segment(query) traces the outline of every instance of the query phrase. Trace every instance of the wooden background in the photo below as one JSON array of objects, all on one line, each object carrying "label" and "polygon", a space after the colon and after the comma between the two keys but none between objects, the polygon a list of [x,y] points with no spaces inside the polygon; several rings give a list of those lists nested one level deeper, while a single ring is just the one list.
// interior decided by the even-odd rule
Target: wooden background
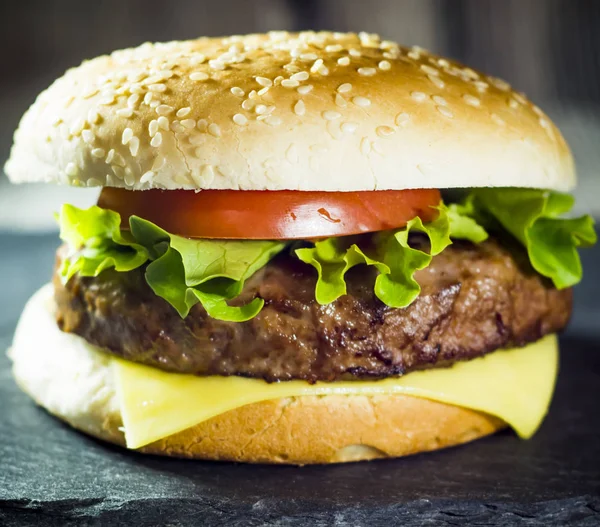
[{"label": "wooden background", "polygon": [[[0,162],[8,156],[13,131],[21,115],[37,94],[68,67],[76,65],[86,58],[143,42],[282,29],[296,30],[309,28],[376,32],[405,44],[415,44],[452,57],[506,79],[515,87],[526,92],[557,121],[574,150],[580,173],[580,186],[577,194],[579,210],[591,210],[600,215],[600,3],[596,0],[183,0],[39,0],[1,2],[0,9],[0,116]],[[91,194],[67,192],[58,188],[9,187],[4,177],[0,177],[0,227],[49,228],[48,214],[61,200],[92,201]],[[37,210],[37,214],[18,214],[24,208]]]}]

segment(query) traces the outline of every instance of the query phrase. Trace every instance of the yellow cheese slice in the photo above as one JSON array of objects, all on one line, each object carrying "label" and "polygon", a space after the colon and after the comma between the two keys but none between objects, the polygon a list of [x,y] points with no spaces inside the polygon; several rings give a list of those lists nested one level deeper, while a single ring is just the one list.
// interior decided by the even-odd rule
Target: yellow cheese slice
[{"label": "yellow cheese slice", "polygon": [[138,448],[178,432],[230,410],[261,401],[294,396],[341,394],[354,395],[399,394],[421,397],[469,408],[496,416],[507,422],[522,438],[529,438],[539,426],[548,409],[554,388],[558,365],[558,348],[556,336],[551,335],[523,348],[497,351],[471,361],[455,363],[452,367],[414,372],[401,377],[375,381],[362,380],[312,384],[302,381],[290,381],[270,384],[258,379],[213,376],[205,377],[168,373],[149,367],[118,359],[112,359],[125,432],[128,448]]}]

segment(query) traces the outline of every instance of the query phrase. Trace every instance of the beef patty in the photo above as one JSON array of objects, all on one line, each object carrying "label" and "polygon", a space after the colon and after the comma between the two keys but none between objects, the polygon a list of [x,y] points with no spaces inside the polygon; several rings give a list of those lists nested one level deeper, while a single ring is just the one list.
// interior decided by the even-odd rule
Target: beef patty
[{"label": "beef patty", "polygon": [[143,268],[127,273],[106,271],[96,278],[73,277],[65,287],[55,275],[55,295],[58,307],[58,324],[63,331],[75,333],[116,356],[172,372],[260,377],[270,381],[297,379],[330,381],[348,376],[377,377],[402,374],[416,369],[445,366],[455,361],[473,358],[503,347],[521,346],[564,328],[570,315],[572,295],[570,290],[557,290],[545,279],[532,270],[521,248],[508,249],[498,241],[492,239],[480,244],[457,242],[435,257],[430,266],[415,275],[423,291],[414,303],[403,309],[388,308],[373,295],[374,269],[364,266],[356,267],[347,274],[348,294],[329,305],[319,305],[314,298],[316,271],[290,254],[280,254],[248,281],[240,300],[247,301],[257,295],[265,300],[265,307],[254,319],[240,324],[211,319],[199,304],[183,320],[172,306],[152,292],[143,277]]}]

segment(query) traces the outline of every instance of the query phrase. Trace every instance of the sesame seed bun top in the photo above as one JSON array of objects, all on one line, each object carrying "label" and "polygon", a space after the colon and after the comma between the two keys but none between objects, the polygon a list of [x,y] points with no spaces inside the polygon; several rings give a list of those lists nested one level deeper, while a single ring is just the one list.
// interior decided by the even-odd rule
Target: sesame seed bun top
[{"label": "sesame seed bun top", "polygon": [[68,72],[40,95],[21,120],[5,170],[12,182],[43,181],[82,186],[113,186],[134,189],[285,189],[334,191],[495,186],[514,186],[570,190],[576,182],[572,157],[560,132],[543,112],[505,82],[417,48],[404,48],[373,35],[361,34],[272,32],[267,34],[142,45],[88,61]]}]

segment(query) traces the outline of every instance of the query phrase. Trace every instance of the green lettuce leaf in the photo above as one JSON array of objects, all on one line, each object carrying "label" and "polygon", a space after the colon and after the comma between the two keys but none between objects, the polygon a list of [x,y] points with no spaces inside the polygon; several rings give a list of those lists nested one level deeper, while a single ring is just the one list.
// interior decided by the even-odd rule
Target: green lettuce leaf
[{"label": "green lettuce leaf", "polygon": [[[373,237],[373,243],[364,249],[352,242],[355,238],[332,238],[316,242],[314,247],[297,249],[295,252],[299,259],[315,268],[318,274],[314,298],[321,304],[327,304],[346,294],[345,274],[353,267],[360,264],[374,266],[379,272],[375,282],[374,290],[377,297],[388,306],[398,308],[409,306],[420,293],[420,287],[414,278],[415,272],[428,266],[433,256],[439,253],[450,244],[450,224],[446,208],[442,206],[438,218],[432,222],[424,225],[419,217],[410,221],[405,228],[396,231],[381,233]],[[423,232],[428,236],[430,243],[430,253],[409,246],[408,240],[410,232]]]},{"label": "green lettuce leaf", "polygon": [[146,268],[146,280],[155,293],[165,299],[175,307],[181,316],[185,317],[196,303],[200,302],[211,317],[222,320],[235,321],[244,321],[252,318],[259,313],[265,302],[257,297],[244,306],[229,306],[227,302],[240,294],[247,279],[263,266],[287,245],[285,242],[245,240],[237,241],[190,239],[170,234],[148,221],[134,216],[130,220],[131,232],[134,238],[148,248],[154,260]]},{"label": "green lettuce leaf", "polygon": [[235,321],[244,321],[254,317],[263,308],[264,300],[257,298],[242,306],[229,306],[228,301],[235,299],[241,292],[246,280],[286,246],[285,242],[261,241],[234,241],[189,239],[170,234],[150,222],[134,216],[130,218],[130,232],[120,230],[121,219],[118,213],[96,207],[84,210],[65,204],[58,217],[62,238],[72,250],[64,261],[61,273],[66,281],[77,272],[83,276],[96,276],[106,269],[112,268],[120,272],[130,271],[150,261],[145,273],[146,280],[155,293],[168,301],[184,318],[195,304],[200,302],[211,317],[222,320]]},{"label": "green lettuce leaf", "polygon": [[518,240],[525,246],[532,266],[537,272],[551,279],[555,286],[559,289],[571,287],[582,279],[582,267],[577,247],[590,247],[598,240],[594,227],[594,220],[588,215],[575,218],[561,218],[560,216],[570,211],[574,203],[574,198],[567,194],[535,189],[497,188],[474,189],[464,205],[471,210],[471,216],[481,223],[487,223],[486,228],[494,228],[494,221]]},{"label": "green lettuce leaf", "polygon": [[484,241],[488,238],[488,234],[484,227],[478,223],[474,217],[475,215],[472,204],[472,199],[462,204],[453,203],[448,205],[447,209],[450,225],[450,237],[457,239],[465,239],[475,243],[480,243]]},{"label": "green lettuce leaf", "polygon": [[121,231],[121,224],[120,215],[112,211],[94,207],[83,211],[71,205],[64,204],[57,218],[60,228],[60,238],[67,243],[71,250],[62,263],[61,274],[67,282],[75,273],[79,273],[83,276],[97,276],[105,269],[113,268],[120,272],[127,272],[143,265],[148,259],[148,251],[135,241],[127,231]]}]

